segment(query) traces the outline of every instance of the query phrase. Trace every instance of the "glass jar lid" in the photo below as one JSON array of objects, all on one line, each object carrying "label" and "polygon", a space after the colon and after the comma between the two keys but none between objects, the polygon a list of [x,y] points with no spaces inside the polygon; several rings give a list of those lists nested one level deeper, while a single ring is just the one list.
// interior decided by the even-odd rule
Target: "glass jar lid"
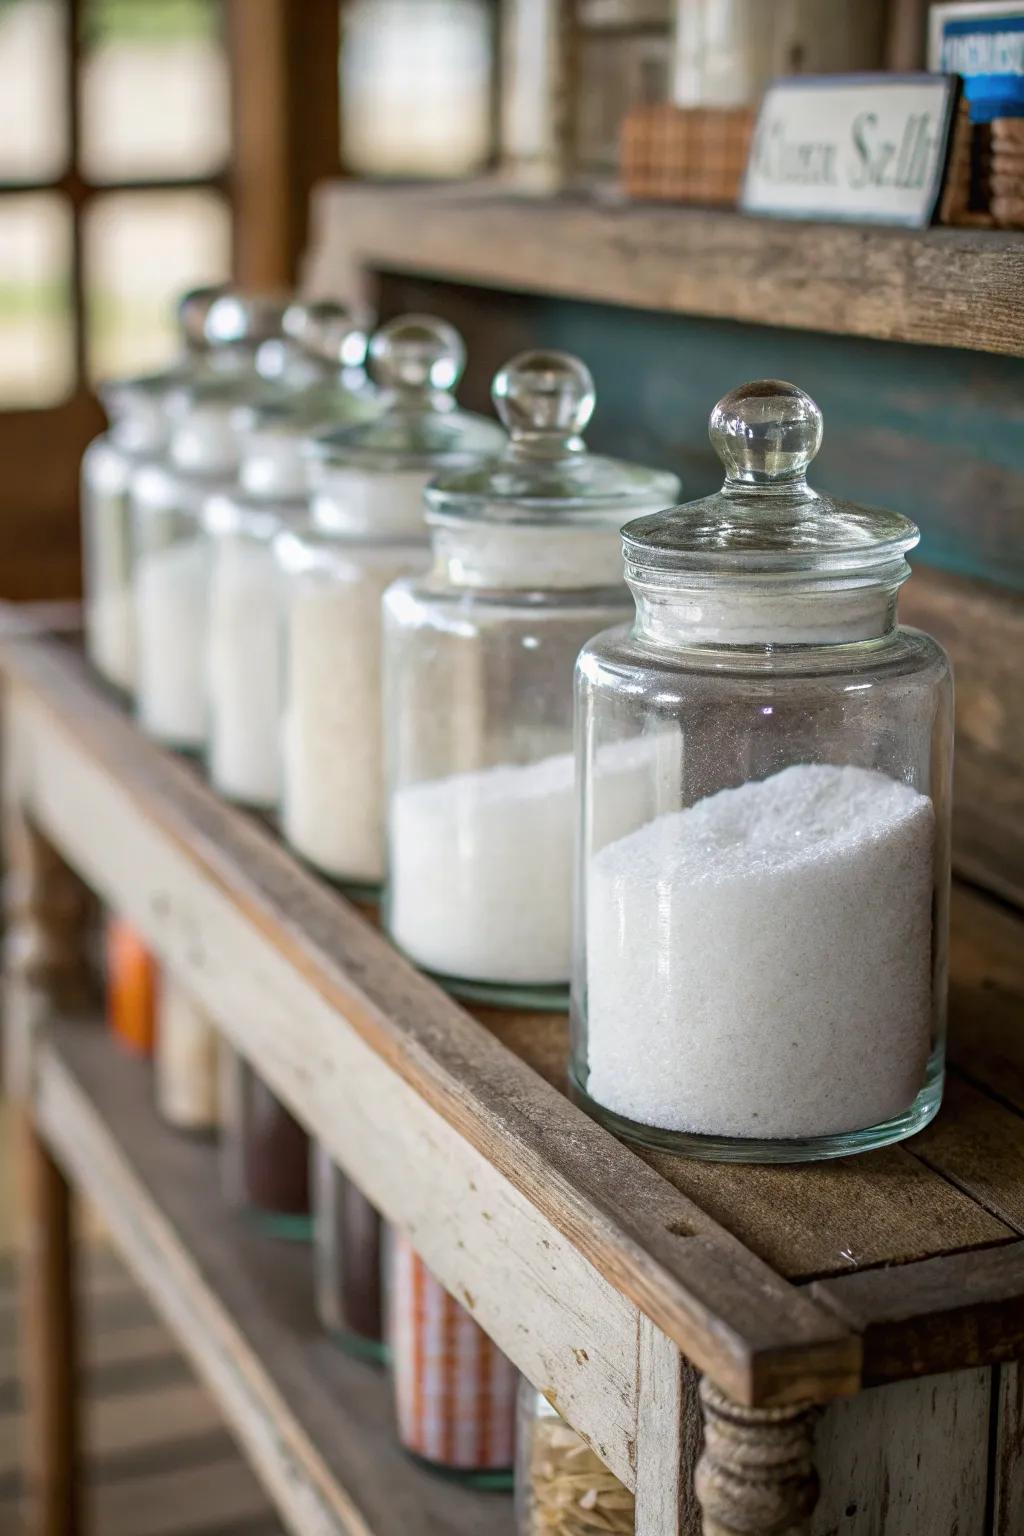
[{"label": "glass jar lid", "polygon": [[163,369],[144,374],[101,381],[96,390],[110,420],[138,412],[148,412],[163,406],[168,396],[196,377],[196,366],[201,367],[200,356],[208,347],[205,331],[206,319],[212,304],[230,291],[223,285],[196,288],[185,293],[176,305],[176,320],[184,348],[184,355]]},{"label": "glass jar lid", "polygon": [[678,495],[680,484],[677,475],[589,453],[582,435],[593,413],[596,398],[593,378],[581,360],[563,352],[536,350],[517,355],[495,375],[491,396],[507,433],[500,453],[479,464],[437,476],[426,491],[432,521],[452,517],[471,520],[539,523],[568,516],[581,524],[618,527],[637,510],[666,505]]},{"label": "glass jar lid", "polygon": [[281,334],[284,316],[289,304],[288,296],[271,293],[252,293],[228,289],[209,302],[202,328],[206,344],[212,348],[240,346],[252,352],[265,340]]},{"label": "glass jar lid", "polygon": [[370,374],[380,391],[379,410],[371,420],[316,437],[309,446],[314,459],[325,467],[355,467],[373,471],[432,470],[466,465],[495,450],[502,439],[499,427],[487,418],[459,409],[454,392],[466,364],[463,340],[452,326],[431,316],[407,315],[387,323],[374,335],[369,348]]},{"label": "glass jar lid", "polygon": [[232,291],[226,284],[195,287],[184,293],[177,303],[176,318],[187,352],[198,353],[206,351],[211,343],[207,332],[207,321],[210,310],[215,301],[228,297]]},{"label": "glass jar lid", "polygon": [[817,492],[807,484],[806,474],[823,441],[822,413],[814,401],[798,387],[780,380],[763,380],[742,385],[719,400],[710,417],[709,437],[727,472],[722,489],[715,494],[628,522],[622,533],[627,570],[641,575],[654,570],[745,576],[822,571],[851,571],[891,565],[906,570],[902,555],[920,541],[918,527],[900,513],[865,507]]}]

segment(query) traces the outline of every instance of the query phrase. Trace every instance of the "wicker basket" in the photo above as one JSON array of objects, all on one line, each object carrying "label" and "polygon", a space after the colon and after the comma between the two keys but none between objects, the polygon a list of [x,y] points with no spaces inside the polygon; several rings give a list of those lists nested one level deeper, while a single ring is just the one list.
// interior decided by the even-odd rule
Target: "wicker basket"
[{"label": "wicker basket", "polygon": [[1004,118],[985,124],[971,124],[966,105],[962,101],[955,129],[940,216],[943,223],[985,227],[1024,228],[1024,118]]},{"label": "wicker basket", "polygon": [[681,108],[662,104],[638,106],[625,115],[621,136],[621,168],[624,191],[638,199],[730,205],[737,203],[746,165],[756,114],[752,109]]}]

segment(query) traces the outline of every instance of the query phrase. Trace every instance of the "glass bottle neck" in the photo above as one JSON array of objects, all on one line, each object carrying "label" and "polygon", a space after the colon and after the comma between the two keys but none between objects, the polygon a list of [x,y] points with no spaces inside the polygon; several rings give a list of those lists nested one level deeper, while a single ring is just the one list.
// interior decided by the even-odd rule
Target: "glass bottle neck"
[{"label": "glass bottle neck", "polygon": [[908,570],[904,565],[902,575],[886,582],[865,578],[812,579],[789,576],[747,582],[719,581],[696,585],[649,585],[634,578],[629,582],[636,604],[635,634],[661,647],[763,647],[837,645],[880,638],[895,629],[898,590]]}]

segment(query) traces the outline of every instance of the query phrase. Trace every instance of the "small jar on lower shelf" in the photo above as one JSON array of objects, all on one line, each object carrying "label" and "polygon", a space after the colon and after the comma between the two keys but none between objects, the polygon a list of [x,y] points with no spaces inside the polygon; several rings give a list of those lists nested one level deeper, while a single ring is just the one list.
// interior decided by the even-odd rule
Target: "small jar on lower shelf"
[{"label": "small jar on lower shelf", "polygon": [[109,1026],[120,1043],[137,1055],[151,1056],[154,1049],[158,971],[155,959],[135,928],[123,918],[111,914],[107,917],[105,927],[106,1007]]},{"label": "small jar on lower shelf", "polygon": [[164,970],[161,979],[157,1017],[155,1055],[155,1084],[157,1107],[163,1119],[175,1128],[195,1133],[210,1133],[217,1129],[219,1118],[217,1050],[218,1037],[208,1017],[188,993]]},{"label": "small jar on lower shelf", "polygon": [[406,1450],[435,1469],[479,1488],[500,1489],[510,1487],[514,1453],[516,1370],[467,1311],[434,1278],[407,1237],[390,1227],[387,1236],[387,1293],[388,1329],[400,1443]]},{"label": "small jar on lower shelf", "polygon": [[312,1233],[309,1179],[309,1136],[242,1057],[226,1044],[221,1045],[220,1070],[222,1115],[221,1168],[224,1196],[233,1207],[245,1209],[270,1235],[289,1240],[310,1241]]},{"label": "small jar on lower shelf", "polygon": [[313,1148],[312,1177],[315,1299],[318,1317],[325,1330],[350,1353],[382,1363],[387,1354],[384,1338],[382,1263],[382,1217],[357,1187],[334,1163],[325,1148],[318,1144]]},{"label": "small jar on lower shelf", "polygon": [[566,1423],[541,1393],[524,1379],[520,1383],[518,1403],[515,1490],[517,1536],[635,1536],[635,1505],[634,1496],[607,1468],[581,1436]]}]

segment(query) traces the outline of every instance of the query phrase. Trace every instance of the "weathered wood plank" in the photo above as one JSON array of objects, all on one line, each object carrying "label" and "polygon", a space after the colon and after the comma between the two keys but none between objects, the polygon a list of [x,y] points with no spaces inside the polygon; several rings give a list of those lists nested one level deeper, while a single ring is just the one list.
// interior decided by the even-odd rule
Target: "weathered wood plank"
[{"label": "weathered wood plank", "polygon": [[988,1370],[977,1370],[865,1391],[848,1403],[833,1404],[819,1421],[815,1445],[822,1492],[811,1526],[811,1536],[967,1536],[985,1536],[990,1387]]},{"label": "weathered wood plank", "polygon": [[993,1536],[1018,1536],[1024,1521],[1024,1363],[1018,1362],[1001,1367],[996,1398],[998,1418],[995,1442]]},{"label": "weathered wood plank", "polygon": [[901,1264],[963,1249],[983,1247],[1013,1237],[1012,1228],[901,1147],[813,1166],[750,1166],[713,1164],[644,1152],[646,1161],[768,1262],[794,1280],[805,1280],[885,1263]]},{"label": "weathered wood plank", "polygon": [[958,1072],[1024,1115],[1024,919],[1000,904],[968,889],[954,887],[951,905],[949,1055]]},{"label": "weathered wood plank", "polygon": [[313,290],[351,291],[365,266],[410,271],[474,284],[727,319],[836,333],[1024,354],[1024,239],[1015,234],[947,229],[908,231],[754,219],[702,209],[515,197],[482,187],[447,189],[380,189],[328,182],[314,196],[314,247],[307,278]]},{"label": "weathered wood plank", "polygon": [[20,1454],[25,1483],[27,1524],[34,1536],[78,1536],[83,1526],[79,1470],[81,1428],[76,1390],[77,1332],[72,1277],[71,1191],[45,1143],[23,1106],[19,1106],[18,1123],[24,1203],[21,1236],[20,1310],[22,1354],[23,1415]]},{"label": "weathered wood plank", "polygon": [[241,1445],[287,1523],[305,1536],[367,1536],[393,1528],[477,1536],[500,1528],[500,1505],[425,1474],[403,1455],[394,1440],[387,1383],[373,1368],[347,1358],[319,1333],[315,1320],[308,1249],[263,1237],[241,1218],[227,1218],[220,1195],[214,1147],[176,1134],[158,1122],[146,1092],[147,1068],[113,1050],[101,1027],[59,1027],[38,1062],[36,1113],[48,1141],[75,1180],[102,1208],[116,1243],[226,1416]]},{"label": "weathered wood plank", "polygon": [[954,1183],[1001,1220],[1024,1235],[1024,1117],[998,1103],[953,1073],[947,1077],[943,1106],[936,1120],[910,1143],[913,1155]]},{"label": "weathered wood plank", "polygon": [[1019,659],[1024,652],[1024,598],[991,585],[927,568],[919,568],[899,598],[901,619],[936,636],[953,660],[956,689],[956,751],[954,785],[953,851],[955,869],[964,876],[1024,907],[1024,785],[1019,767],[1024,759],[1024,715],[1019,706],[1020,684]]},{"label": "weathered wood plank", "polygon": [[1009,1243],[985,1250],[930,1259],[916,1264],[882,1268],[813,1283],[811,1293],[861,1335],[864,1347],[864,1381],[872,1385],[946,1371],[955,1360],[962,1367],[993,1364],[1024,1354],[1024,1243]]},{"label": "weathered wood plank", "polygon": [[[850,1341],[742,1246],[506,1052],[471,1018],[397,956],[346,903],[301,869],[260,826],[222,806],[184,767],[146,743],[55,648],[33,645],[6,652],[16,714],[33,738],[28,808],[92,884],[136,924],[273,1088],[384,1212],[412,1232],[434,1269],[454,1293],[479,1296],[479,1319],[531,1378],[572,1398],[587,1394],[573,1349],[571,1310],[613,1329],[589,1374],[606,1378],[591,1393],[589,1431],[619,1475],[627,1462],[632,1370],[624,1393],[607,1390],[635,1350],[634,1304],[662,1327],[698,1365],[726,1381],[733,1396],[767,1401],[848,1392],[857,1378]],[[531,1336],[518,1326],[525,1305],[535,1316]],[[504,1287],[479,1283],[500,1264]],[[559,1267],[558,1294],[549,1294],[550,1262]],[[443,1166],[449,1179],[443,1187],[431,1171]],[[553,1247],[549,1263],[539,1264],[545,1241]],[[602,1423],[612,1403],[619,1423]]]},{"label": "weathered wood plank", "polygon": [[262,1531],[265,1536],[281,1531],[276,1522],[268,1520],[266,1497],[250,1470],[240,1458],[131,1479],[103,1480],[92,1491],[88,1504],[90,1528],[107,1536],[202,1536],[232,1536],[256,1536]]}]

